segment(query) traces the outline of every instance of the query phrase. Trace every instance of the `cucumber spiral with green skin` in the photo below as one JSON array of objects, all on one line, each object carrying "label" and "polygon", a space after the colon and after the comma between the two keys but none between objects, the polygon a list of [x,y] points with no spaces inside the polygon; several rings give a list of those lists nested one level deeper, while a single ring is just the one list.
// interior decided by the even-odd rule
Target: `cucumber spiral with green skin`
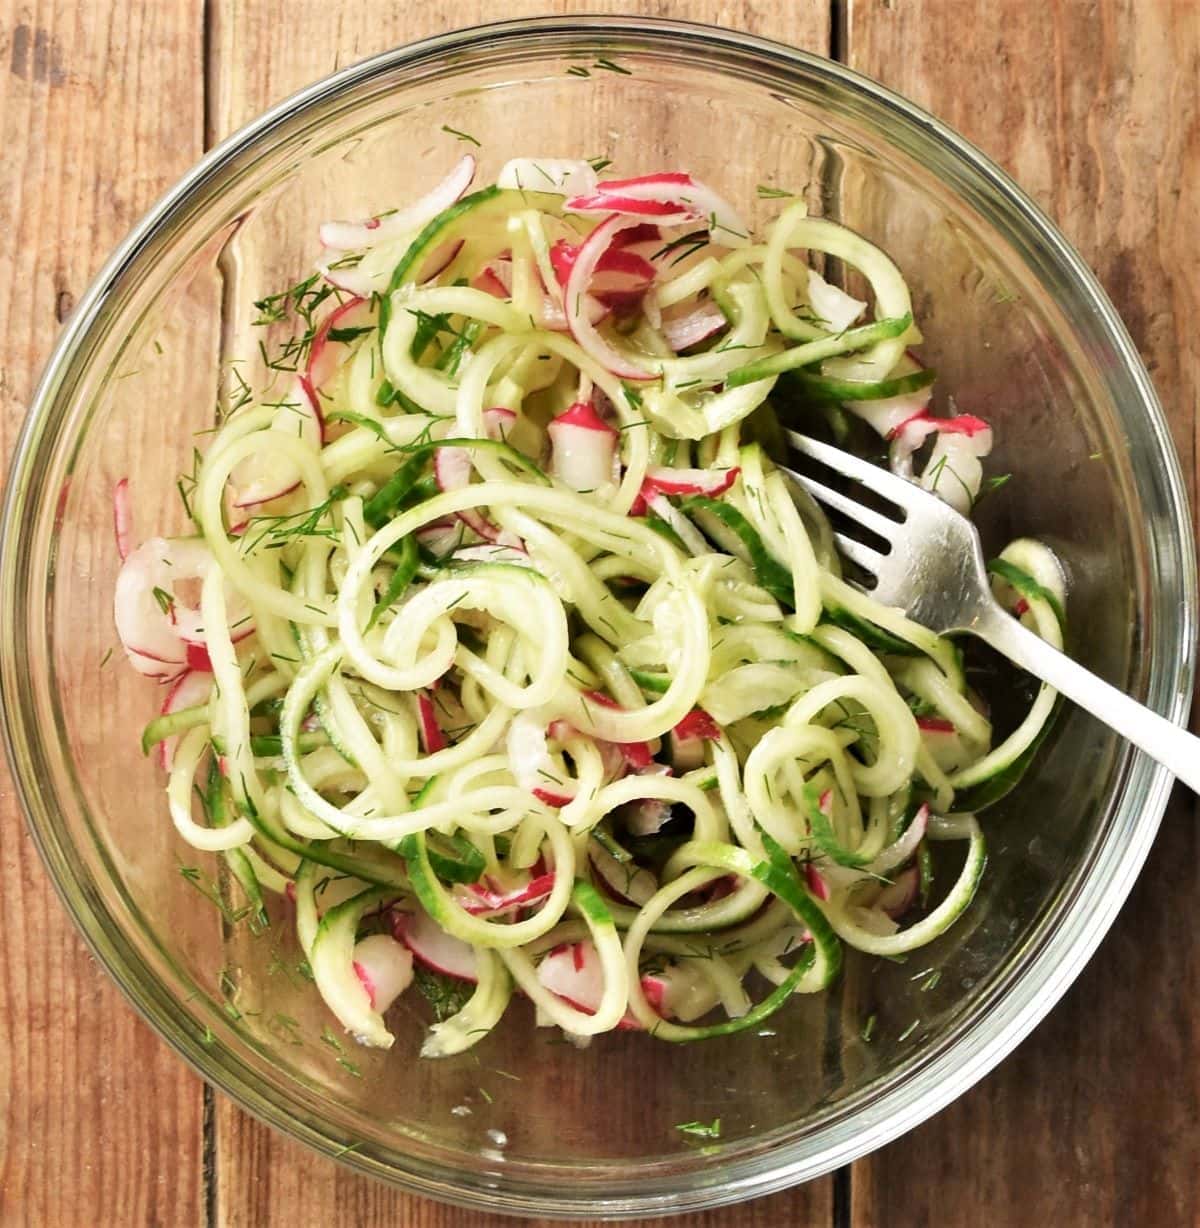
[{"label": "cucumber spiral with green skin", "polygon": [[[124,563],[115,608],[129,660],[150,676],[186,671],[142,737],[168,764],[168,811],[183,840],[224,857],[259,920],[266,920],[265,892],[292,896],[297,938],[332,1014],[365,1045],[392,1044],[383,1013],[419,965],[477,986],[459,1012],[432,1027],[423,1055],[461,1053],[498,1024],[515,992],[579,1042],[619,1026],[682,1042],[754,1027],[795,993],[819,992],[837,975],[845,947],[892,957],[932,941],[968,908],[987,859],[976,811],[1012,786],[1049,727],[1056,696],[1043,686],[1020,725],[998,741],[954,646],[844,580],[828,523],[773,464],[768,446],[787,380],[812,406],[842,404],[892,439],[909,471],[917,444],[928,436],[973,499],[990,434],[978,419],[930,414],[932,374],[904,349],[918,341],[908,289],[893,261],[866,240],[794,203],[757,239],[718,195],[682,172],[600,183],[586,162],[516,160],[494,185],[464,196],[475,169],[468,157],[439,189],[389,220],[329,224],[324,272],[277,299],[297,320],[297,383],[234,411],[211,440],[186,503],[199,535],[128,551],[128,484],[118,516]],[[992,565],[997,595],[1037,633],[1061,647],[1065,626],[1063,573],[1045,545],[1022,538]],[[840,258],[871,286],[874,312],[809,269],[809,251]],[[965,843],[961,864],[924,903],[933,841]],[[156,554],[176,552],[202,580],[198,608],[188,609]]]}]

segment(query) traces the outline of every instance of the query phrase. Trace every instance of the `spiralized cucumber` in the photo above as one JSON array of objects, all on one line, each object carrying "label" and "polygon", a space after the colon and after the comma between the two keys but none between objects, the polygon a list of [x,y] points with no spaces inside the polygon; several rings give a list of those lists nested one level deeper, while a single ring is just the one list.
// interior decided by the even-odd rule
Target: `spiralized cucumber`
[{"label": "spiralized cucumber", "polygon": [[[130,552],[117,594],[116,617],[130,662],[149,676],[183,674],[141,739],[169,765],[168,812],[184,841],[224,856],[257,924],[269,917],[271,895],[291,895],[296,940],[332,1013],[361,1044],[391,1046],[385,1006],[411,979],[411,963],[476,986],[456,1012],[431,1026],[422,1056],[460,1054],[499,1024],[515,992],[577,1041],[621,1027],[678,1043],[752,1028],[798,993],[820,992],[838,974],[844,946],[891,957],[933,941],[967,909],[986,865],[984,833],[972,812],[1012,788],[1049,727],[1056,696],[1043,687],[1025,718],[998,742],[954,644],[876,602],[843,576],[822,511],[791,487],[770,456],[786,400],[847,406],[887,435],[902,473],[925,438],[974,495],[991,432],[976,418],[931,415],[931,373],[904,349],[919,341],[907,284],[892,259],[864,238],[792,204],[758,241],[714,190],[680,173],[601,183],[587,163],[556,160],[537,191],[521,186],[539,164],[519,159],[495,185],[464,196],[476,169],[468,156],[431,195],[386,218],[327,226],[323,275],[259,305],[266,321],[297,324],[272,384],[220,424],[195,475],[189,510],[203,534]],[[1064,575],[1045,545],[1021,538],[992,565],[997,596],[1040,635],[1061,647],[1066,630]],[[829,283],[805,262],[815,251],[857,270],[873,292],[869,306]],[[966,841],[966,856],[953,884],[932,882],[931,839]],[[156,550],[184,559],[201,592],[193,610]]]}]

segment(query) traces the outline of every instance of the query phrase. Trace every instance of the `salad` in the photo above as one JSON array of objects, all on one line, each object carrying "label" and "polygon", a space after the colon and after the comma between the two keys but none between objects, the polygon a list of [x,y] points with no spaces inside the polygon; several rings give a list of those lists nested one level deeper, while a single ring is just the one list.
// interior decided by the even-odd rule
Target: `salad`
[{"label": "salad", "polygon": [[[329,1011],[363,1045],[392,1045],[385,1012],[420,967],[474,987],[457,1011],[429,1028],[423,1056],[458,1054],[498,1025],[516,995],[578,1043],[620,1027],[682,1042],[755,1027],[796,993],[820,993],[838,974],[845,948],[894,958],[932,941],[966,911],[986,864],[978,812],[1012,786],[1049,724],[1056,696],[1044,687],[1006,737],[995,737],[986,702],[969,684],[958,646],[872,600],[845,576],[825,516],[781,468],[779,421],[873,439],[892,467],[968,512],[979,495],[992,431],[973,414],[935,415],[906,280],[883,250],[779,193],[780,213],[758,236],[716,191],[681,171],[603,181],[588,161],[516,159],[474,192],[475,160],[467,155],[427,197],[376,218],[323,225],[317,273],[255,306],[272,345],[267,384],[228,406],[181,494],[193,533],[134,542],[132,489],[117,485],[115,625],[131,665],[167,689],[142,741],[166,774],[167,810],[183,840],[224,859],[225,883],[257,917],[289,923]],[[999,598],[1041,636],[1062,645],[1064,580],[1048,548],[1021,538],[991,564]],[[862,283],[870,303],[829,282],[815,266],[836,259]]]}]

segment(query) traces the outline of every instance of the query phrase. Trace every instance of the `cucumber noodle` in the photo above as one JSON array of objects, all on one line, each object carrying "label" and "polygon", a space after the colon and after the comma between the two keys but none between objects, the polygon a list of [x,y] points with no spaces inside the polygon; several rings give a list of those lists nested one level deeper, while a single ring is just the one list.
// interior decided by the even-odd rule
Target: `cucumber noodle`
[{"label": "cucumber noodle", "polygon": [[[793,203],[757,239],[713,191],[678,173],[600,184],[586,162],[509,163],[496,185],[463,197],[475,168],[467,158],[431,196],[380,222],[330,224],[322,275],[261,304],[265,323],[295,329],[282,350],[297,379],[227,413],[184,501],[201,537],[150,540],[127,555],[116,593],[117,628],[134,667],[173,685],[143,739],[169,768],[169,815],[188,844],[221,853],[257,916],[267,920],[264,892],[293,898],[297,938],[330,1010],[363,1044],[392,1044],[382,1011],[412,978],[412,961],[476,985],[461,1011],[431,1028],[424,1054],[463,1051],[499,1022],[516,988],[532,1000],[540,1020],[579,1040],[623,1025],[679,1042],[755,1026],[795,992],[819,992],[838,972],[844,946],[893,957],[933,940],[967,909],[985,863],[984,837],[973,813],[1012,785],[1046,729],[1056,697],[1044,687],[1026,717],[999,745],[953,646],[844,580],[825,517],[771,462],[779,415],[857,414],[890,443],[892,465],[962,506],[977,497],[991,431],[976,417],[937,418],[929,409],[931,376],[905,348],[918,342],[906,282],[888,256],[852,232]],[[1062,645],[1063,582],[1047,548],[1021,539],[993,565],[997,595],[1043,637]],[[872,287],[873,311],[809,269],[806,252],[836,256]],[[201,583],[195,610],[175,583],[179,566]],[[913,457],[932,435],[930,462],[918,479]],[[934,840],[966,851],[934,859]]]}]

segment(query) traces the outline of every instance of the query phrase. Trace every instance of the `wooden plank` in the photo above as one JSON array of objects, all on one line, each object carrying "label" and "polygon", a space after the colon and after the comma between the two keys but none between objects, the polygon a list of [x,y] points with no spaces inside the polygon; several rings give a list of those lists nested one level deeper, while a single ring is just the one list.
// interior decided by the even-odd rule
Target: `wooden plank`
[{"label": "wooden plank", "polygon": [[[499,17],[514,18],[553,11],[570,13],[579,7],[563,0],[511,0],[500,9],[481,3],[416,3],[405,6],[331,4],[326,0],[260,0],[215,6],[209,40],[212,136],[221,137],[291,90],[369,54],[433,33]],[[218,1098],[216,1113],[216,1219],[223,1228],[265,1228],[335,1218],[362,1226],[404,1223],[415,1228],[469,1228],[496,1223],[493,1215],[468,1213],[407,1196],[304,1154],[296,1145],[262,1127],[223,1098]],[[824,2],[768,6],[749,0],[694,0],[669,6],[646,0],[639,3],[591,2],[587,10],[666,14],[749,29],[824,52],[829,40],[829,8]],[[827,1224],[832,1215],[832,1182],[826,1180],[775,1198],[688,1220],[697,1225]],[[626,1101],[632,1129],[639,1113]],[[244,269],[251,279],[267,269]]]},{"label": "wooden plank", "polygon": [[[202,151],[203,84],[189,67],[202,59],[202,0],[160,0],[155,4],[80,5],[72,0],[0,0],[0,123],[5,154],[0,161],[0,229],[9,238],[0,252],[0,461],[6,466],[39,370],[60,324],[102,260],[142,212]],[[0,923],[6,938],[0,946],[0,1221],[4,1224],[198,1224],[202,1219],[202,1085],[129,1009],[73,931],[31,845],[7,771],[0,767]]]},{"label": "wooden plank", "polygon": [[[1122,0],[1030,6],[1018,2],[973,6],[968,24],[956,0],[850,0],[845,17],[849,62],[923,105],[980,145],[1041,202],[1100,275],[1152,371],[1194,491],[1200,362],[1190,334],[1200,306],[1200,250],[1194,241],[1194,201],[1200,186],[1200,111],[1194,89],[1200,62],[1200,8],[1171,0]],[[851,1222],[860,1228],[933,1222],[972,1223],[1012,1224],[1182,1224],[1200,1221],[1200,1182],[1194,1160],[1200,1141],[1200,1022],[1187,1004],[1200,969],[1193,924],[1197,855],[1194,798],[1176,795],[1149,862],[1123,914],[1078,984],[1030,1040],[984,1083],[909,1137],[854,1166]]]}]

